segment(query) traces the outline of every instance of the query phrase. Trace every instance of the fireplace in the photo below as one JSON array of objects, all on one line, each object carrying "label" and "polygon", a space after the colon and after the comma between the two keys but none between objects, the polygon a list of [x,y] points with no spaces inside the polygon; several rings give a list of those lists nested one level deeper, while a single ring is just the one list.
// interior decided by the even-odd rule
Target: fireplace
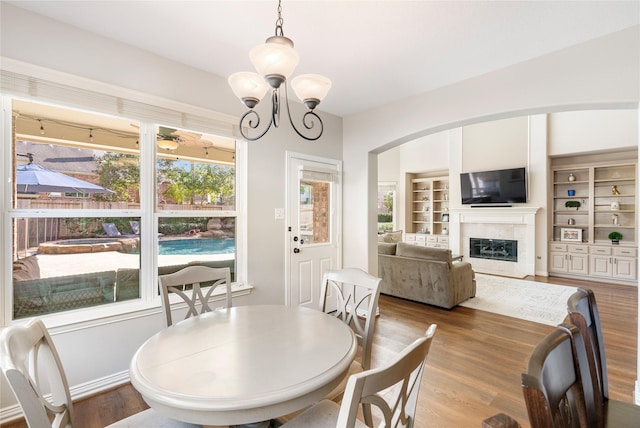
[{"label": "fireplace", "polygon": [[478,258],[514,262],[518,262],[518,244],[517,240],[497,239],[469,238],[469,256],[472,258]]},{"label": "fireplace", "polygon": [[[453,253],[462,255],[469,258],[475,272],[519,278],[536,274],[536,213],[540,208],[525,206],[516,207],[475,207],[450,208],[450,246]],[[482,239],[495,242],[502,241],[516,241],[513,249],[484,245],[485,249],[481,254],[483,258],[472,256],[471,238]],[[515,260],[506,260],[512,256]],[[491,259],[484,257],[491,255]]]}]

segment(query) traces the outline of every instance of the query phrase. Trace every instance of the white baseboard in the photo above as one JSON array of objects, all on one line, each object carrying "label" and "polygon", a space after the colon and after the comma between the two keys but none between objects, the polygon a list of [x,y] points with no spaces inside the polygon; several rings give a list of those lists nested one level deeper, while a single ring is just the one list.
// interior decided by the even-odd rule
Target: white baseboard
[{"label": "white baseboard", "polygon": [[640,380],[636,380],[635,384],[634,399],[634,403],[639,406],[640,406]]},{"label": "white baseboard", "polygon": [[[128,370],[72,387],[70,389],[72,400],[76,401],[83,398],[94,395],[123,384],[129,381],[129,375]],[[0,409],[0,425],[10,422],[23,417],[23,413],[19,404],[16,404]]]}]

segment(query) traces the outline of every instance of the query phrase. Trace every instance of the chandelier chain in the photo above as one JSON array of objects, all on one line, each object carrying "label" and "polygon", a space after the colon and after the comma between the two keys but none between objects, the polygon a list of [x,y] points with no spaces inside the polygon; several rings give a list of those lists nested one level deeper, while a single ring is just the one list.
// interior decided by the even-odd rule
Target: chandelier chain
[{"label": "chandelier chain", "polygon": [[284,36],[283,27],[282,8],[281,4],[281,0],[279,0],[277,9],[278,17],[276,21],[275,35],[278,36]]}]

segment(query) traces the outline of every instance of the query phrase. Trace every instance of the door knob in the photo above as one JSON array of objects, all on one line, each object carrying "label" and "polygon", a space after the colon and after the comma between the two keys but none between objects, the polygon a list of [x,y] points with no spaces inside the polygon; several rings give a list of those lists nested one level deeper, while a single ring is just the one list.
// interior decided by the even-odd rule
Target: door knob
[{"label": "door knob", "polygon": [[293,251],[295,254],[300,253],[300,249],[298,248],[294,248]]}]

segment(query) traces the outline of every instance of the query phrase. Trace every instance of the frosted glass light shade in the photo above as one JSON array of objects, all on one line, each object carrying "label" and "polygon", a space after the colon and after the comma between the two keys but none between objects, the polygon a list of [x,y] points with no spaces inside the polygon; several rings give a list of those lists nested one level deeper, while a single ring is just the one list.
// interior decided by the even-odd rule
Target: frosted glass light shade
[{"label": "frosted glass light shade", "polygon": [[282,76],[286,79],[292,74],[299,61],[299,56],[296,51],[292,47],[278,43],[266,43],[255,47],[251,50],[249,55],[251,61],[259,74],[263,76],[276,75]]},{"label": "frosted glass light shade", "polygon": [[248,99],[255,100],[255,105],[264,97],[270,86],[265,82],[264,78],[256,73],[250,72],[238,72],[229,76],[228,82],[234,93],[234,94],[246,104],[245,100]]},{"label": "frosted glass light shade", "polygon": [[294,78],[291,83],[293,89],[297,97],[304,102],[308,100],[317,100],[317,104],[324,99],[331,87],[331,81],[327,78],[323,76],[314,74],[304,74],[306,75],[301,75]]},{"label": "frosted glass light shade", "polygon": [[175,150],[179,147],[179,143],[176,141],[172,139],[168,138],[163,138],[156,141],[159,148],[166,150]]}]

